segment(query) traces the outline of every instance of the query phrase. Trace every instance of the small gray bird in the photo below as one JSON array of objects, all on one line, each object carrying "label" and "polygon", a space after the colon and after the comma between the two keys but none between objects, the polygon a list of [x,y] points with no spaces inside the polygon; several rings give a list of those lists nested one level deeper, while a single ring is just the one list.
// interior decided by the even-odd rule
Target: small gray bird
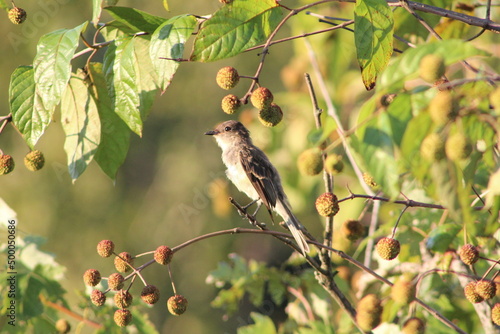
[{"label": "small gray bird", "polygon": [[232,120],[217,124],[214,130],[206,132],[205,135],[213,135],[222,150],[222,159],[227,168],[226,172],[227,176],[238,189],[243,192],[254,201],[261,200],[271,214],[272,209],[283,218],[287,227],[292,234],[301,250],[304,255],[309,251],[309,247],[302,231],[301,232],[302,225],[292,213],[290,205],[282,187],[280,177],[276,169],[271,163],[263,151],[253,145],[249,132],[240,122]]}]

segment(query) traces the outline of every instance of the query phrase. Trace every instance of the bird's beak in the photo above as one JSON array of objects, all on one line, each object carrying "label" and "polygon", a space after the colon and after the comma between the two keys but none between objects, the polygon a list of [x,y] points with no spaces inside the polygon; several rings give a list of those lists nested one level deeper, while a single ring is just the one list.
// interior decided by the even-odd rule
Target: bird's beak
[{"label": "bird's beak", "polygon": [[207,135],[214,135],[218,134],[218,131],[212,130],[210,131],[208,131],[203,134]]}]

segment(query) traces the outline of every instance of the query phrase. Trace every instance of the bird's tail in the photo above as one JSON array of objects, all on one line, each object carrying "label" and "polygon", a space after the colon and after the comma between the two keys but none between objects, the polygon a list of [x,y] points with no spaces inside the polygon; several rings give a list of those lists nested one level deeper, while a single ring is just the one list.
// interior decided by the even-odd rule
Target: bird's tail
[{"label": "bird's tail", "polygon": [[276,211],[279,215],[283,217],[285,224],[290,231],[295,240],[300,248],[301,252],[305,256],[310,250],[308,244],[304,235],[301,229],[302,224],[298,220],[293,214],[287,205],[280,202],[279,200],[276,206]]}]

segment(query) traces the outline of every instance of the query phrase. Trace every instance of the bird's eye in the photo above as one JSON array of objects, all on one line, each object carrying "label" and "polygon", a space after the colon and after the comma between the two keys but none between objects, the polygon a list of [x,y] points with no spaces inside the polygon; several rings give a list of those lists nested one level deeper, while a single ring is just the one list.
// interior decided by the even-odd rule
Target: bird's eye
[{"label": "bird's eye", "polygon": [[225,127],[225,131],[230,131],[231,129],[231,127],[227,126]]}]

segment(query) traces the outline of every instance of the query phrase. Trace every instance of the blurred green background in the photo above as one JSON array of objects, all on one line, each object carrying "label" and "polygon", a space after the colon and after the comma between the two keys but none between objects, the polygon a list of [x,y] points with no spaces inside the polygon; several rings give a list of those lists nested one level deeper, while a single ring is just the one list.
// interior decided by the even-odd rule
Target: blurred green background
[{"label": "blurred green background", "polygon": [[[8,126],[0,136],[0,149],[13,156],[17,164],[13,173],[0,177],[0,196],[19,216],[18,232],[19,236],[38,235],[47,238],[43,250],[53,253],[59,263],[68,268],[62,283],[71,306],[81,301],[77,291],[85,289],[81,276],[87,268],[98,268],[105,277],[114,271],[112,259],[101,259],[95,251],[96,244],[103,239],[114,240],[117,252],[126,251],[135,254],[151,251],[163,243],[172,247],[205,233],[249,224],[236,214],[227,201],[229,194],[244,204],[248,200],[231,186],[226,187],[220,151],[214,141],[203,134],[217,123],[227,119],[240,117],[249,126],[256,144],[265,150],[282,175],[286,191],[299,218],[316,235],[321,236],[322,224],[314,209],[314,199],[323,189],[321,177],[299,177],[295,164],[296,156],[309,145],[307,136],[314,127],[312,106],[303,82],[303,73],[312,71],[303,39],[272,46],[259,82],[273,91],[277,103],[284,109],[285,120],[274,129],[263,128],[256,118],[256,112],[246,105],[238,115],[229,116],[220,111],[220,101],[226,93],[215,84],[215,75],[220,67],[235,66],[241,75],[254,75],[260,59],[257,51],[214,63],[182,63],[171,85],[163,95],[157,97],[145,126],[143,139],[133,135],[128,157],[119,171],[115,184],[93,163],[73,185],[66,168],[66,156],[63,150],[64,134],[60,126],[60,113],[56,112],[53,122],[36,147],[45,153],[46,167],[35,174],[24,168],[22,159],[29,150],[13,127]],[[208,273],[231,252],[279,266],[292,252],[270,237],[238,234],[205,240],[183,249],[175,255],[172,268],[178,291],[189,299],[189,309],[181,318],[168,314],[165,303],[172,290],[166,268],[154,265],[142,272],[149,284],[158,286],[162,295],[160,303],[147,311],[161,333],[234,333],[236,327],[249,323],[249,307],[242,305],[242,312],[228,320],[223,319],[223,312],[209,307],[216,293],[215,288],[204,283]],[[17,1],[16,4],[28,11],[28,19],[23,25],[15,26],[4,15],[0,25],[4,37],[0,47],[3,57],[0,63],[0,115],[8,115],[8,86],[11,72],[18,66],[31,64],[36,52],[36,43],[42,35],[61,28],[73,28],[92,17],[91,1],[46,1]],[[329,92],[346,126],[355,119],[357,108],[370,95],[364,90],[355,58],[352,33],[343,30],[309,37],[328,86]],[[143,2],[121,0],[118,5],[134,7],[155,15],[167,17],[188,13],[203,15],[212,13],[220,7],[219,1],[169,1],[171,11],[166,13],[160,0]],[[280,32],[279,37],[327,28],[313,17],[302,13],[292,20],[293,25]],[[323,14],[352,18],[352,4],[332,4],[318,8]],[[354,191],[358,186],[355,178],[346,173],[336,179],[337,195],[342,198],[346,193],[346,184]],[[363,201],[344,204],[336,221],[358,217]],[[250,81],[242,80],[232,93],[242,96],[248,88]],[[84,59],[75,61],[75,68],[83,66]],[[263,209],[259,217],[270,222]],[[137,283],[132,292],[139,293],[141,287]],[[111,19],[105,13],[101,22]],[[286,2],[291,7],[301,2]],[[282,230],[277,224],[273,229]]]}]

